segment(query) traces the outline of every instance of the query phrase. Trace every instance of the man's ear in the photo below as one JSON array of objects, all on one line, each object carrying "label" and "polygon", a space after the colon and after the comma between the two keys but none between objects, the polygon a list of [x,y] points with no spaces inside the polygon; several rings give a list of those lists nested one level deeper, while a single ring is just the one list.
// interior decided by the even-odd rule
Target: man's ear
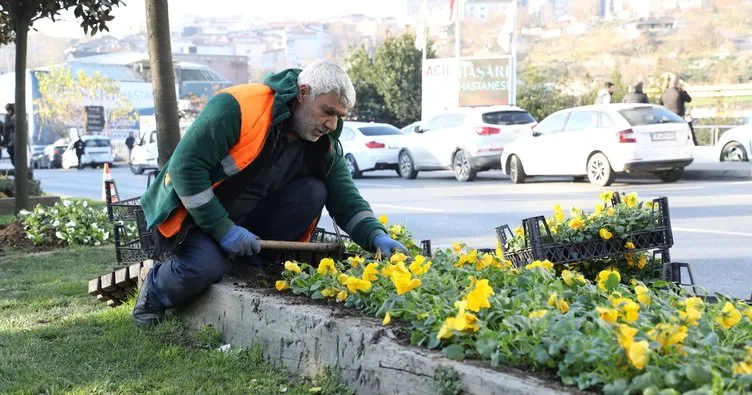
[{"label": "man's ear", "polygon": [[308,95],[310,92],[310,87],[307,85],[301,85],[299,86],[298,101],[301,102],[302,102],[304,97]]}]

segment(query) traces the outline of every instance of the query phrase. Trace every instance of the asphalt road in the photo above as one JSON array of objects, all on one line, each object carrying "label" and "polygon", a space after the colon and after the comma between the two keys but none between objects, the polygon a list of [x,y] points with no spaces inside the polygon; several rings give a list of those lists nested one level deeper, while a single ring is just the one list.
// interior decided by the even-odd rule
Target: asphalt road
[{"label": "asphalt road", "polygon": [[[749,299],[752,291],[752,181],[682,181],[672,184],[662,184],[655,180],[619,180],[609,188],[602,189],[583,182],[573,182],[568,178],[532,180],[526,184],[516,186],[498,172],[482,173],[480,179],[470,183],[458,183],[449,172],[421,173],[416,180],[403,180],[396,177],[394,172],[377,172],[355,182],[377,214],[387,214],[391,222],[405,224],[418,240],[431,239],[434,247],[448,247],[452,242],[461,241],[478,248],[495,247],[494,227],[504,224],[518,226],[523,218],[544,214],[549,216],[556,202],[567,208],[573,206],[590,209],[597,203],[599,194],[603,190],[637,192],[644,199],[665,196],[669,198],[675,245],[671,250],[671,260],[690,263],[697,284],[711,291]],[[79,170],[37,170],[34,175],[42,181],[42,188],[47,193],[100,199],[102,195],[102,169]],[[140,195],[145,190],[147,177],[134,175],[126,166],[120,165],[112,169],[121,199]],[[321,225],[331,229],[331,220],[326,216]]]}]

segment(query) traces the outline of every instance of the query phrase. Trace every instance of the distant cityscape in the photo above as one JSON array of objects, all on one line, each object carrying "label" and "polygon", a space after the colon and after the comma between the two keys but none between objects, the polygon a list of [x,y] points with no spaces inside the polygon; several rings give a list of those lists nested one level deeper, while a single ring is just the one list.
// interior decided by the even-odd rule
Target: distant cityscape
[{"label": "distant cityscape", "polygon": [[[426,0],[427,12],[421,16],[422,0],[408,0],[406,18],[375,18],[363,15],[354,15],[315,21],[292,21],[247,25],[241,17],[223,18],[201,18],[181,26],[173,26],[172,41],[173,57],[175,61],[196,63],[209,67],[227,80],[236,83],[259,80],[268,72],[287,67],[300,67],[313,60],[322,58],[343,62],[348,50],[354,47],[364,47],[371,52],[390,35],[400,34],[407,30],[416,31],[424,22],[429,39],[434,42],[438,57],[453,56],[454,49],[453,29],[448,0]],[[619,20],[625,25],[625,35],[631,29],[636,34],[644,30],[671,30],[676,28],[677,22],[671,18],[672,13],[683,10],[713,8],[714,0],[518,0],[518,41],[543,39],[568,34],[587,34],[594,22]],[[496,37],[515,3],[507,0],[465,0],[460,11],[463,55],[487,55],[498,51],[493,40],[484,40],[479,34]],[[146,54],[148,45],[144,25],[141,32],[118,39],[112,36],[98,36],[77,41],[65,50],[65,61],[116,52],[133,52]],[[524,58],[525,45],[518,48]],[[481,29],[472,29],[477,24]]]}]

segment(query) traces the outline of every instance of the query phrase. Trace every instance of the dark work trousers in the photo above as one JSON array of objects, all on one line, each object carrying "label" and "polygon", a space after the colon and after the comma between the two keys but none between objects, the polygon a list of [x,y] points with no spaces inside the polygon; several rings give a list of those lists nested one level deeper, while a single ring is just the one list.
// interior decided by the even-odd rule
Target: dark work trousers
[{"label": "dark work trousers", "polygon": [[[220,281],[228,267],[228,259],[218,243],[207,234],[197,229],[189,232],[179,249],[163,262],[158,262],[150,272],[146,280],[151,291],[148,297],[151,303],[166,309],[179,307],[191,301],[214,283]],[[295,241],[300,239],[315,219],[319,217],[324,206],[327,194],[325,184],[318,179],[308,177],[294,179],[278,191],[266,197],[245,217],[241,224],[263,240]]]}]

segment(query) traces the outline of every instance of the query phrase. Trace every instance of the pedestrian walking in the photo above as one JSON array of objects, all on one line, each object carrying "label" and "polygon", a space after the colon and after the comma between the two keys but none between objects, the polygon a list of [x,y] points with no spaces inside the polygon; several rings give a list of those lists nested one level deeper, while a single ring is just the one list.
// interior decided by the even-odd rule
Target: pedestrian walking
[{"label": "pedestrian walking", "polygon": [[80,169],[83,167],[82,161],[82,157],[85,152],[85,144],[81,137],[79,136],[77,141],[74,143],[73,147],[75,151],[76,155],[78,159],[78,164],[77,168]]},{"label": "pedestrian walking", "polygon": [[631,88],[629,93],[623,98],[623,103],[637,103],[648,104],[649,100],[648,96],[643,92],[643,82],[639,82]]},{"label": "pedestrian walking", "polygon": [[132,132],[130,132],[128,137],[126,138],[125,143],[128,149],[128,155],[127,162],[130,163],[131,161],[131,156],[132,150],[135,144],[135,139]]},{"label": "pedestrian walking", "polygon": [[14,159],[15,155],[14,149],[15,145],[15,122],[16,118],[15,113],[15,107],[13,103],[9,103],[5,105],[6,114],[4,118],[3,129],[3,141],[7,149],[9,158],[13,167],[15,167],[15,163]]},{"label": "pedestrian walking", "polygon": [[606,82],[603,89],[599,90],[594,104],[598,105],[599,104],[610,104],[612,96],[616,88],[614,84],[610,82]]}]

